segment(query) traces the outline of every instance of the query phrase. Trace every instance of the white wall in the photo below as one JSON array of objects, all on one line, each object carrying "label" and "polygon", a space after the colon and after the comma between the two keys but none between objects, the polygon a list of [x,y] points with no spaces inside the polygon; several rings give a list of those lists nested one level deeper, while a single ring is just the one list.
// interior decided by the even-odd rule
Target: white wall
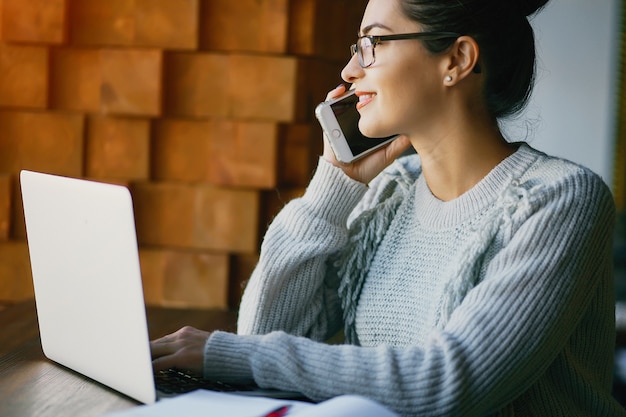
[{"label": "white wall", "polygon": [[616,128],[617,89],[618,65],[620,0],[551,0],[543,11],[532,20],[537,40],[538,68],[537,80],[531,101],[522,118],[530,121],[513,120],[504,123],[504,129],[509,139],[526,139],[534,147],[550,154],[562,156],[586,166],[598,173],[608,184],[612,184],[614,137]]}]

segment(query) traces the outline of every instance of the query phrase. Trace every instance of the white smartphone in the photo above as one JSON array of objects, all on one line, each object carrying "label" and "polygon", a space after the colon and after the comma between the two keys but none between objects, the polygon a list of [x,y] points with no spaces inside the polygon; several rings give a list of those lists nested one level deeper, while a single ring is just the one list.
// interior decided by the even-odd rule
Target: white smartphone
[{"label": "white smartphone", "polygon": [[363,135],[360,131],[358,127],[360,116],[356,108],[358,100],[354,90],[350,90],[343,95],[337,98],[320,103],[315,110],[315,114],[321,126],[323,131],[329,142],[337,160],[344,163],[350,163],[385,145],[397,137],[397,135],[381,138],[370,138]]}]

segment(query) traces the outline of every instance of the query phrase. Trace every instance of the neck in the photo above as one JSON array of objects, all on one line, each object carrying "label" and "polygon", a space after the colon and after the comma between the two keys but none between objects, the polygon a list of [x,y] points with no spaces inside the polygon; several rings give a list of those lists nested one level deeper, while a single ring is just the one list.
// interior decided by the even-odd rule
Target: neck
[{"label": "neck", "polygon": [[420,156],[422,163],[424,177],[432,193],[441,200],[448,201],[457,198],[472,188],[480,181],[496,166],[515,151],[514,147],[505,141],[497,125],[483,119],[484,123],[476,123],[476,119],[469,123],[449,123],[456,128],[447,129],[426,139],[416,139],[411,141]]}]

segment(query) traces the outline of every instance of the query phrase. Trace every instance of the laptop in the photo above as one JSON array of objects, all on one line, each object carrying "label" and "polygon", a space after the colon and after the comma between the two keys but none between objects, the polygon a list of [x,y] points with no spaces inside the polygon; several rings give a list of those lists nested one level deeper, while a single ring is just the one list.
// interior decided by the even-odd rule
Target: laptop
[{"label": "laptop", "polygon": [[[161,395],[156,388],[152,365],[131,193],[127,187],[24,170],[19,174],[42,349],[47,358],[103,384],[145,404],[154,403]],[[259,390],[248,391],[250,395],[260,395],[284,398],[303,398],[299,394]]]}]

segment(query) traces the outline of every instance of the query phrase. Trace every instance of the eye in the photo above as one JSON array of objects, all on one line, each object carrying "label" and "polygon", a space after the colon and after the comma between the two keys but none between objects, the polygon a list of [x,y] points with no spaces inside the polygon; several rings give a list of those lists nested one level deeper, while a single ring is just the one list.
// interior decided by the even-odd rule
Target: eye
[{"label": "eye", "polygon": [[360,45],[361,49],[366,50],[372,49],[373,45],[370,39],[370,38],[365,37],[360,39]]}]

